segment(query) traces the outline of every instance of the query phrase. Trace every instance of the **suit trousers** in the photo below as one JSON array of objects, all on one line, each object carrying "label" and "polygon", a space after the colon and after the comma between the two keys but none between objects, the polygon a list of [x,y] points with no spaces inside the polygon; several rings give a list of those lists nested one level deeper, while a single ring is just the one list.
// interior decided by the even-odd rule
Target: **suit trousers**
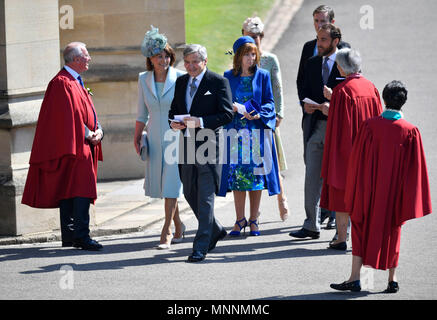
[{"label": "suit trousers", "polygon": [[320,232],[320,201],[322,186],[321,170],[323,157],[324,145],[327,121],[325,120],[318,120],[313,133],[306,144],[305,151],[305,163],[306,167],[305,172],[304,202],[306,217],[303,227],[308,230],[316,232]]},{"label": "suit trousers", "polygon": [[62,242],[71,242],[75,240],[85,240],[89,239],[89,222],[90,220],[89,215],[89,211],[91,199],[87,198],[79,197],[73,198],[60,200],[60,214],[61,232]]},{"label": "suit trousers", "polygon": [[210,241],[216,237],[224,229],[214,216],[214,203],[216,187],[216,184],[212,167],[207,164],[202,165],[198,164],[179,164],[180,176],[183,186],[183,190],[184,196],[194,213],[198,221],[198,229],[193,242],[193,251],[199,251],[204,254],[208,252]]}]

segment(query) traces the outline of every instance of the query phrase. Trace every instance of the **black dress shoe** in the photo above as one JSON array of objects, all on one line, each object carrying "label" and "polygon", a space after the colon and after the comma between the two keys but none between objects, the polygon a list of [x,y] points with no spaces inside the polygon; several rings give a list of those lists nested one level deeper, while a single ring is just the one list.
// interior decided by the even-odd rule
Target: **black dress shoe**
[{"label": "black dress shoe", "polygon": [[190,262],[199,262],[204,260],[206,256],[199,251],[193,251],[192,255],[189,256],[187,261]]},{"label": "black dress shoe", "polygon": [[353,292],[357,292],[361,291],[360,279],[355,281],[349,282],[345,282],[338,284],[331,284],[330,286],[331,288],[336,290],[345,291],[349,290]]},{"label": "black dress shoe", "polygon": [[221,232],[212,240],[211,241],[209,247],[208,252],[213,251],[211,250],[215,249],[216,245],[218,241],[224,239],[226,237],[227,233],[225,229],[223,228]]},{"label": "black dress shoe", "polygon": [[398,282],[393,281],[389,281],[387,289],[383,292],[386,293],[397,293],[399,291],[399,287]]},{"label": "black dress shoe", "polygon": [[309,237],[313,239],[319,239],[320,237],[320,232],[317,232],[311,231],[303,228],[298,231],[294,232],[290,232],[289,235],[292,237],[299,238],[304,239],[302,238],[307,238]]},{"label": "black dress shoe", "polygon": [[335,245],[332,241],[329,245],[329,248],[332,249],[336,250],[345,251],[347,250],[347,243],[345,242],[340,242],[336,244]]},{"label": "black dress shoe", "polygon": [[326,228],[328,230],[335,229],[336,227],[336,221],[334,217],[330,217],[327,223]]},{"label": "black dress shoe", "polygon": [[92,239],[88,239],[86,240],[75,240],[73,244],[74,247],[84,249],[82,250],[94,251],[98,251],[102,249],[104,247],[96,241]]}]

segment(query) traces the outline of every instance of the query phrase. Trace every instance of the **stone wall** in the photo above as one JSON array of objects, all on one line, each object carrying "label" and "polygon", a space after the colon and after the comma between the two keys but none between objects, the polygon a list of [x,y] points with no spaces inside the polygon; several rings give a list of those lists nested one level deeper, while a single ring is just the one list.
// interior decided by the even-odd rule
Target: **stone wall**
[{"label": "stone wall", "polygon": [[[143,165],[136,156],[133,145],[133,140],[137,103],[137,81],[138,73],[145,70],[145,59],[140,52],[140,44],[151,23],[165,33],[174,49],[180,47],[185,41],[184,0],[0,0],[0,225],[0,235],[15,235],[46,231],[59,228],[59,214],[57,209],[43,210],[21,205],[21,198],[27,174],[28,164],[38,114],[47,84],[62,66],[60,51],[71,41],[85,42],[92,57],[90,69],[83,77],[87,86],[94,92],[93,100],[105,133],[103,144],[104,161],[99,168],[99,179],[118,179],[137,178],[143,176]],[[94,214],[91,209],[91,222]]]},{"label": "stone wall", "polygon": [[90,69],[84,75],[85,84],[94,92],[93,100],[98,114],[99,120],[105,131],[105,137],[102,143],[104,162],[99,165],[99,179],[121,179],[138,178],[144,175],[144,166],[139,159],[133,146],[133,138],[137,108],[138,90],[138,73],[145,70],[145,58],[141,55],[140,46],[146,31],[153,25],[166,35],[173,48],[180,48],[185,42],[184,0],[95,0],[91,1],[83,0],[59,0],[61,11],[64,6],[66,18],[71,13],[67,11],[73,9],[74,19],[74,25],[72,29],[67,28],[72,26],[66,23],[60,34],[61,49],[71,41],[80,41],[85,43],[92,58]]},{"label": "stone wall", "polygon": [[21,196],[27,174],[28,164],[35,126],[43,96],[48,82],[59,70],[59,43],[58,0],[1,0],[0,6],[0,155],[0,235],[12,235],[45,230],[55,227],[58,223],[53,210],[35,210],[21,204]]}]

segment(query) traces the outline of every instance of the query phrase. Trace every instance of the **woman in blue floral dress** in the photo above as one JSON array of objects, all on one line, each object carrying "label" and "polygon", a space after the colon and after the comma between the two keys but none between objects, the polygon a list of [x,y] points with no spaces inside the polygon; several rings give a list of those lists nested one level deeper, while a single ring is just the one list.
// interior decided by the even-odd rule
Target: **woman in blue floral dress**
[{"label": "woman in blue floral dress", "polygon": [[[264,25],[259,17],[249,17],[244,22],[242,28],[242,34],[245,36],[251,36],[254,40],[260,53],[260,67],[270,72],[271,82],[275,105],[276,117],[275,144],[277,151],[280,172],[287,170],[287,165],[279,127],[284,117],[283,95],[283,91],[281,71],[279,61],[275,54],[262,50],[261,45],[262,40],[264,37]],[[289,211],[287,198],[285,194],[283,182],[280,175],[281,191],[277,198],[280,215],[281,218],[284,222],[288,217],[288,211]]]},{"label": "woman in blue floral dress", "polygon": [[[236,222],[233,229],[230,233],[231,236],[239,236],[246,226],[250,226],[250,235],[259,235],[258,216],[262,190],[267,189],[270,195],[278,194],[280,190],[275,146],[273,140],[273,133],[275,129],[276,117],[270,78],[268,71],[258,68],[259,58],[259,52],[252,38],[247,36],[238,38],[234,45],[234,57],[233,68],[223,74],[229,81],[233,97],[235,115],[233,121],[225,127],[227,158],[223,166],[219,195],[224,196],[229,191],[233,191],[236,213]],[[250,216],[248,221],[245,216],[245,205],[246,193],[248,193],[250,202]],[[247,112],[238,108],[237,104],[244,105]]]}]

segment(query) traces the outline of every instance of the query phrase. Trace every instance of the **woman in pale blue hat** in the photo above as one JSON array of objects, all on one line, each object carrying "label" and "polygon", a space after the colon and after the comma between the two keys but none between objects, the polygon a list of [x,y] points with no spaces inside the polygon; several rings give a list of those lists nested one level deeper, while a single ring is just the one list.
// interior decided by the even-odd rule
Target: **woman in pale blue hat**
[{"label": "woman in pale blue hat", "polygon": [[[269,72],[258,67],[260,55],[254,40],[248,36],[244,36],[237,39],[233,46],[234,56],[233,69],[226,71],[224,75],[229,81],[233,97],[235,115],[232,122],[224,128],[227,136],[227,158],[223,163],[219,196],[225,196],[227,191],[233,191],[236,213],[236,222],[229,236],[240,236],[242,230],[249,226],[251,235],[256,236],[260,235],[258,219],[262,190],[267,189],[270,196],[280,193],[277,157],[273,138],[276,122],[275,108]],[[248,193],[250,204],[250,210],[249,221],[245,215],[245,200]]]},{"label": "woman in pale blue hat", "polygon": [[[286,158],[281,139],[279,127],[284,117],[283,98],[283,91],[281,71],[279,61],[275,54],[262,50],[261,43],[264,37],[264,25],[259,17],[249,17],[243,22],[242,31],[243,36],[249,36],[253,38],[260,52],[260,68],[267,70],[270,74],[271,82],[275,105],[276,119],[275,141],[275,145],[277,149],[277,153],[280,171],[285,171],[287,168]],[[281,177],[280,175],[281,191],[278,197],[278,205],[280,214],[280,218],[284,221],[288,218],[288,203]]]},{"label": "woman in pale blue hat", "polygon": [[[173,161],[164,157],[166,148],[173,142],[164,140],[166,133],[170,129],[168,123],[168,113],[173,99],[176,79],[185,73],[172,67],[175,61],[175,54],[164,35],[159,33],[159,29],[151,26],[151,30],[147,32],[142,43],[141,50],[146,59],[147,71],[140,73],[138,83],[139,92],[138,107],[134,139],[135,150],[140,154],[141,144],[144,128],[147,134],[147,155],[142,159],[145,159],[145,180],[144,185],[145,195],[154,198],[165,198],[165,220],[160,239],[160,244],[156,247],[160,249],[170,249],[170,243],[181,242],[184,234],[185,228],[179,216],[177,199],[181,194],[181,184],[179,176],[177,161]],[[172,219],[175,226],[175,232],[172,236],[171,227]],[[174,137],[173,141],[179,141],[178,137]]]}]

